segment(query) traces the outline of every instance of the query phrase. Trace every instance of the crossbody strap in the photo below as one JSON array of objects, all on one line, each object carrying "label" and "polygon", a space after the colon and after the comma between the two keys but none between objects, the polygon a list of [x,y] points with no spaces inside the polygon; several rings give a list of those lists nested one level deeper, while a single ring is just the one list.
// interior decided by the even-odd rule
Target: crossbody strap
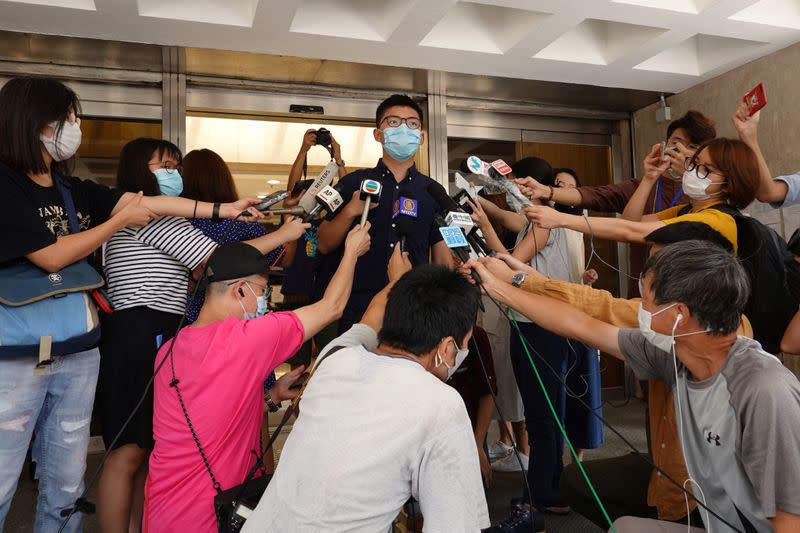
[{"label": "crossbody strap", "polygon": [[71,186],[65,182],[61,176],[53,172],[53,181],[55,186],[61,195],[64,202],[70,230],[70,232],[74,234],[80,232],[80,227],[75,206],[71,192]]},{"label": "crossbody strap", "polygon": [[[309,381],[323,360],[327,359],[330,355],[344,348],[344,346],[335,346],[318,360],[306,379],[297,395],[287,409],[281,422],[271,436],[261,455],[256,457],[256,462],[246,476],[236,500],[240,497],[244,490],[245,485],[251,480],[259,468],[263,467],[263,456],[269,450],[296,407]],[[189,415],[179,387],[179,381],[175,375],[173,354],[170,350],[169,358],[172,379],[169,386],[174,388],[178,397],[181,408],[194,441],[202,459],[205,468],[211,479],[214,490],[219,495],[222,491],[221,486],[213,473],[209,462]]]}]

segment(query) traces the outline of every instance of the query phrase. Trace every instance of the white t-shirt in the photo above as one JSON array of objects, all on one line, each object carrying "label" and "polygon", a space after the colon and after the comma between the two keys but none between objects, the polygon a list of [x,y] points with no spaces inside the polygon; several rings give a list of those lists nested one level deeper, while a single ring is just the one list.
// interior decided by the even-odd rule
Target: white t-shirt
[{"label": "white t-shirt", "polygon": [[411,496],[419,500],[426,533],[455,533],[478,532],[490,524],[474,437],[466,409],[458,393],[415,362],[405,359],[376,355],[377,335],[370,327],[358,324],[326,347],[347,346],[322,361],[300,400],[300,414],[284,446],[276,472],[259,504],[244,526],[243,533],[270,531],[376,533],[387,532],[402,507]]}]

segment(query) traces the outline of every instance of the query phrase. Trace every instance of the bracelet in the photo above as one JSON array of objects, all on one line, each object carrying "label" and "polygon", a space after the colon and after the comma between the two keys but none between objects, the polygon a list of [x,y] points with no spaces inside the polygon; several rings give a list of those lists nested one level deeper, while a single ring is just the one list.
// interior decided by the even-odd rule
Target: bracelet
[{"label": "bracelet", "polygon": [[198,204],[198,200],[195,200],[193,214],[192,218],[196,218]]},{"label": "bracelet", "polygon": [[549,188],[549,194],[546,200],[546,201],[550,202],[553,198],[554,192],[554,190],[553,186],[548,186]]},{"label": "bracelet", "polygon": [[267,407],[269,412],[273,413],[279,411],[280,405],[275,403],[272,399],[269,391],[266,391],[264,396]]},{"label": "bracelet", "polygon": [[215,202],[213,205],[211,218],[212,222],[216,223],[220,221],[220,218],[219,213],[221,205],[219,202]]}]

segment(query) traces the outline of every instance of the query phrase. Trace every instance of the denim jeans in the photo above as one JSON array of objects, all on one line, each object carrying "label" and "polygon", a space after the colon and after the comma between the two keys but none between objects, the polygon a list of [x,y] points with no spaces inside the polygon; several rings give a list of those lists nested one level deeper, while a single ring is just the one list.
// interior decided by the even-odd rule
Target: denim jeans
[{"label": "denim jeans", "polygon": [[[60,515],[61,511],[72,506],[84,488],[84,478],[91,417],[100,360],[98,348],[54,359],[41,376],[34,376],[35,358],[0,359],[0,530],[2,530],[13,497],[32,436],[35,432],[33,447],[33,460],[37,463],[36,476],[39,481],[37,506],[34,525],[34,532],[56,532],[64,519]],[[83,518],[78,514],[70,520],[65,532],[81,532]]]},{"label": "denim jeans", "polygon": [[[526,425],[531,451],[527,476],[534,506],[538,508],[562,504],[559,487],[563,466],[564,439],[557,425],[516,331],[512,329],[511,338],[511,359],[524,407]],[[531,356],[538,370],[547,393],[560,420],[564,423],[566,412],[566,392],[563,384],[566,374],[570,349],[565,339],[531,323],[519,323],[520,331],[532,346],[549,364],[556,371],[557,377],[531,350]],[[524,502],[529,500],[526,487],[523,493]]]}]

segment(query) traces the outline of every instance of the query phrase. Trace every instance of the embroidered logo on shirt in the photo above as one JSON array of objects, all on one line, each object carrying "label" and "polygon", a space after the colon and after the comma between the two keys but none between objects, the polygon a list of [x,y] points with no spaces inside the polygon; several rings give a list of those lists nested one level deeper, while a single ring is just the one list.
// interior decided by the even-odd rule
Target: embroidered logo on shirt
[{"label": "embroidered logo on shirt", "polygon": [[710,444],[713,440],[716,444],[716,446],[721,446],[720,437],[719,435],[712,436],[712,432],[708,432],[707,441]]}]

